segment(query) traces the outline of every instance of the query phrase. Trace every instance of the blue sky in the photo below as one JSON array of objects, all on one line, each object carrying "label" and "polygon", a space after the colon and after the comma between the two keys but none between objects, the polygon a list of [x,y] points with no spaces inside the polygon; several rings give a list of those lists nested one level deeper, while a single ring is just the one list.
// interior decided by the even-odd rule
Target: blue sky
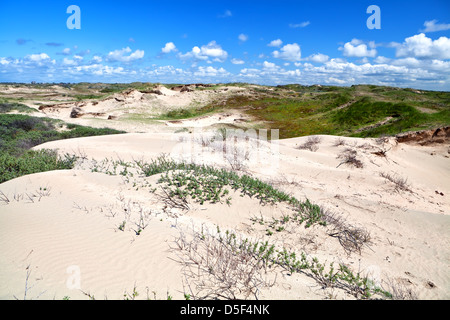
[{"label": "blue sky", "polygon": [[[0,82],[131,82],[136,81],[169,83],[218,82],[245,82],[274,85],[286,83],[344,85],[366,83],[436,90],[450,90],[450,0],[409,1],[351,0],[329,1],[267,1],[263,0],[219,1],[140,1],[136,0],[120,1],[10,1],[0,0]],[[80,29],[68,29],[67,22],[72,13],[65,12],[71,4],[80,8]],[[366,22],[373,12],[367,13],[369,5],[376,5],[380,10],[380,29],[369,29]]]}]

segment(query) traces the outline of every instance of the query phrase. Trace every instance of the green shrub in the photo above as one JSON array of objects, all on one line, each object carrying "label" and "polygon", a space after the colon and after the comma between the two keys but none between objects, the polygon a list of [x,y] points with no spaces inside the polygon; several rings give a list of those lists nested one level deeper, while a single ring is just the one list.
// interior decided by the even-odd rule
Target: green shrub
[{"label": "green shrub", "polygon": [[103,135],[117,134],[121,133],[125,133],[125,131],[119,131],[114,129],[106,128],[97,128],[87,127],[76,125],[70,126],[71,130],[69,131],[65,131],[60,133],[59,136],[60,139],[66,139],[80,137],[96,136]]},{"label": "green shrub", "polygon": [[368,98],[364,98],[348,106],[350,107],[337,111],[334,115],[332,120],[336,123],[347,128],[356,128],[362,125],[370,124],[384,119],[388,117],[398,118],[400,120],[417,121],[423,114],[413,107],[402,103],[378,102],[380,101],[373,102]]},{"label": "green shrub", "polygon": [[35,112],[36,110],[27,106],[26,105],[14,102],[2,101],[0,101],[0,113],[5,113],[13,111],[23,112],[28,113]]},{"label": "green shrub", "polygon": [[66,125],[69,130],[61,132],[55,129],[58,127],[62,127],[65,123],[55,119],[32,117],[27,115],[13,114],[0,114],[0,183],[22,175],[52,170],[69,169],[73,167],[75,159],[66,155],[64,158],[59,158],[56,152],[51,150],[31,151],[29,149],[40,144],[51,141],[71,138],[113,134],[124,133],[125,132],[107,128],[100,129],[75,125]]},{"label": "green shrub", "polygon": [[241,196],[247,196],[258,199],[262,204],[281,202],[287,203],[295,208],[295,219],[301,223],[305,222],[305,226],[308,227],[316,223],[325,225],[323,210],[317,205],[311,203],[307,200],[303,202],[275,188],[270,184],[245,174],[240,176],[236,172],[223,169],[219,169],[206,165],[198,165],[193,163],[177,162],[165,156],[160,156],[149,163],[137,162],[138,166],[146,177],[162,173],[161,177],[158,179],[158,183],[166,183],[167,196],[171,198],[177,197],[184,200],[188,195],[202,206],[205,202],[214,203],[224,201],[229,205],[231,200],[229,196],[230,189],[240,191]]},{"label": "green shrub", "polygon": [[59,157],[55,150],[47,150],[34,151],[28,151],[18,157],[6,153],[0,154],[0,183],[25,175],[29,174],[53,170],[72,169],[76,160],[75,156],[64,155],[64,158]]},{"label": "green shrub", "polygon": [[125,133],[125,132],[107,128],[94,128],[71,124],[66,125],[69,130],[60,132],[56,130],[56,126],[60,127],[64,125],[64,122],[57,120],[46,118],[31,117],[27,115],[7,114],[0,114],[0,152],[6,152],[18,155],[22,153],[28,149],[40,144],[50,141],[80,137]]}]

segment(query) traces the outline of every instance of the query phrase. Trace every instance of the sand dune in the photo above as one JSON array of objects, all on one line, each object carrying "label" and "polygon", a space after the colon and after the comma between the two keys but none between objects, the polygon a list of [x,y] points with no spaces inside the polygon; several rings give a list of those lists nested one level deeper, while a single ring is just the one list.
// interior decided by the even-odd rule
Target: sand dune
[{"label": "sand dune", "polygon": [[[171,250],[180,234],[191,234],[193,229],[215,230],[218,225],[223,230],[234,230],[242,235],[269,240],[285,247],[303,250],[322,261],[342,262],[371,276],[385,286],[389,280],[397,286],[411,290],[421,299],[450,299],[449,249],[450,245],[450,178],[448,144],[420,146],[396,142],[394,137],[382,143],[373,139],[342,138],[341,145],[336,145],[337,137],[321,135],[314,151],[297,148],[308,142],[308,137],[281,140],[275,146],[261,140],[259,149],[242,141],[241,149],[249,151],[248,156],[241,159],[247,173],[266,181],[302,200],[306,199],[340,215],[353,225],[365,228],[370,234],[371,241],[361,252],[348,254],[336,238],[329,235],[326,228],[319,226],[308,228],[291,226],[286,232],[267,236],[262,227],[254,223],[256,218],[270,219],[281,216],[288,208],[281,205],[262,205],[255,199],[232,194],[232,204],[199,204],[191,201],[189,211],[166,207],[159,197],[148,186],[157,187],[157,176],[148,177],[113,175],[92,171],[93,159],[99,163],[105,159],[138,160],[150,161],[162,153],[181,159],[188,159],[230,169],[230,162],[212,145],[203,147],[197,136],[194,140],[190,134],[134,133],[119,135],[83,138],[50,142],[35,148],[56,148],[61,153],[76,153],[85,159],[76,169],[33,174],[0,184],[0,190],[11,201],[0,205],[0,245],[2,249],[0,281],[0,297],[4,299],[27,298],[84,299],[90,295],[96,298],[121,299],[135,288],[141,298],[167,299],[167,294],[179,300],[189,291],[188,280],[177,250]],[[291,275],[274,271],[266,276],[277,281],[270,287],[261,287],[257,298],[276,299],[354,299],[346,291],[324,289],[312,278],[300,273]],[[358,168],[337,158],[347,148],[355,150],[364,167]],[[389,174],[407,179],[407,190],[400,189],[379,173]],[[147,227],[138,235],[135,229],[141,217],[146,219]],[[388,150],[384,157],[375,154],[381,149]],[[25,290],[27,271],[31,272]],[[121,230],[122,221],[128,222]]]},{"label": "sand dune", "polygon": [[[59,119],[69,123],[88,125],[94,127],[108,127],[129,132],[147,132],[154,131],[156,126],[160,132],[167,125],[170,133],[170,127],[178,126],[176,122],[152,120],[172,110],[194,108],[204,106],[217,99],[223,99],[232,94],[250,94],[246,88],[224,86],[219,89],[179,91],[169,89],[164,86],[158,86],[151,91],[142,91],[131,89],[112,94],[102,99],[64,102],[59,101],[46,101],[37,106],[35,101],[25,102],[28,106],[39,110],[38,115]],[[243,121],[243,116],[228,112],[222,115],[222,120],[215,117],[203,117],[199,123],[190,121],[180,121],[181,126],[186,127],[211,125],[217,123],[234,123],[235,119]],[[8,87],[1,92],[5,94],[13,94],[17,96],[17,89]],[[34,94],[31,89],[23,90],[28,94]]]}]

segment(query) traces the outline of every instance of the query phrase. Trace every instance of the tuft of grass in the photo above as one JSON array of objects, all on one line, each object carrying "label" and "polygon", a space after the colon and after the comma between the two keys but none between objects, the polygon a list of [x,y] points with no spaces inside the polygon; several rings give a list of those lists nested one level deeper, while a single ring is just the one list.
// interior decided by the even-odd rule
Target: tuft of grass
[{"label": "tuft of grass", "polygon": [[1,101],[0,99],[0,114],[3,113],[7,113],[13,111],[15,111],[27,113],[31,113],[36,112],[36,110],[27,106],[26,105],[15,102]]},{"label": "tuft of grass", "polygon": [[345,140],[343,138],[340,137],[336,138],[336,139],[333,145],[334,146],[336,147],[341,146],[345,146],[346,144]]},{"label": "tuft of grass", "polygon": [[87,94],[78,94],[73,97],[78,101],[80,101],[88,99],[99,99],[105,96],[103,95]]},{"label": "tuft of grass", "polygon": [[[123,133],[126,132],[105,128],[94,128],[71,124],[66,124],[61,121],[48,118],[43,118],[17,114],[0,114],[0,153],[8,153],[19,156],[29,149],[40,144],[51,141],[71,138],[92,136]],[[61,132],[57,130],[65,126],[69,129]]]},{"label": "tuft of grass", "polygon": [[159,119],[164,120],[173,120],[193,118],[209,114],[220,111],[224,107],[216,106],[205,106],[203,107],[193,107],[185,109],[177,109],[169,111],[164,114],[163,114],[157,118]]},{"label": "tuft of grass", "polygon": [[79,137],[83,137],[99,135],[124,133],[124,132],[106,128],[100,129],[75,125],[67,125],[68,130],[61,132],[57,130],[65,125],[62,121],[46,118],[41,118],[18,114],[0,114],[0,183],[4,182],[22,175],[46,171],[64,169],[71,169],[74,165],[77,159],[73,156],[66,155],[60,158],[55,151],[47,150],[35,151],[29,150],[34,146],[51,141]]},{"label": "tuft of grass", "polygon": [[178,207],[188,209],[186,200],[188,197],[201,205],[207,202],[212,203],[226,202],[230,206],[231,198],[229,195],[231,190],[239,191],[242,196],[247,196],[257,199],[263,204],[273,204],[279,202],[283,202],[292,206],[295,211],[295,220],[301,223],[305,222],[305,228],[317,223],[325,225],[323,210],[317,205],[313,204],[308,200],[302,202],[295,198],[275,188],[270,184],[245,174],[240,175],[235,172],[224,169],[219,169],[206,165],[200,165],[192,163],[177,162],[163,155],[147,163],[141,161],[135,162],[145,176],[151,176],[157,174],[161,174],[158,183],[164,185],[166,203],[176,203]]},{"label": "tuft of grass", "polygon": [[223,233],[217,226],[217,232],[213,234],[207,230],[195,231],[191,241],[182,232],[175,240],[175,246],[171,249],[181,252],[179,256],[184,267],[183,271],[191,292],[190,297],[197,299],[215,299],[219,298],[232,299],[247,298],[252,295],[256,297],[261,288],[272,287],[276,281],[276,275],[273,281],[268,279],[268,271],[280,268],[290,273],[303,273],[315,280],[323,288],[338,288],[359,299],[369,299],[376,295],[389,299],[393,298],[391,293],[375,285],[369,277],[353,271],[350,267],[341,263],[336,269],[333,262],[328,264],[320,262],[317,257],[309,257],[306,253],[291,251],[285,248],[280,248],[266,241],[253,241],[238,235],[232,231],[227,230]]},{"label": "tuft of grass", "polygon": [[[393,135],[406,131],[426,129],[431,129],[450,124],[450,93],[444,92],[422,91],[418,93],[410,89],[405,89],[363,85],[348,87],[320,86],[285,85],[275,87],[249,88],[251,94],[245,95],[236,94],[209,104],[210,108],[223,108],[238,109],[264,125],[268,129],[280,129],[280,139],[322,134],[364,137],[378,137],[384,135]],[[422,112],[421,108],[431,110],[435,113],[428,113]]]},{"label": "tuft of grass", "polygon": [[412,189],[411,191],[410,186],[407,180],[407,178],[403,178],[397,175],[392,175],[388,173],[382,172],[381,171],[380,176],[393,183],[395,187],[395,192],[404,191],[412,192]]},{"label": "tuft of grass", "polygon": [[297,147],[299,149],[306,149],[310,151],[315,152],[319,149],[318,144],[322,141],[321,137],[317,136],[310,136],[305,143]]},{"label": "tuft of grass", "polygon": [[63,157],[59,157],[55,150],[47,150],[34,151],[28,151],[18,157],[6,153],[0,154],[0,183],[25,175],[35,173],[55,170],[72,169],[77,159],[75,156],[71,156],[67,154]]},{"label": "tuft of grass", "polygon": [[342,166],[340,165],[345,164],[353,166],[357,168],[363,168],[364,166],[363,162],[357,158],[357,151],[350,148],[347,148],[336,157],[341,160],[341,162],[337,167]]}]

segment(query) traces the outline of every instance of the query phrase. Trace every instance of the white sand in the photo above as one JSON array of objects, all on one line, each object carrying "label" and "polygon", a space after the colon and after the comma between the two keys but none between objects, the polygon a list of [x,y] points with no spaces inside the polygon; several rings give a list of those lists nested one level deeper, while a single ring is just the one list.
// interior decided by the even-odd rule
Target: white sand
[{"label": "white sand", "polygon": [[[193,226],[215,229],[218,224],[222,230],[232,229],[249,237],[264,237],[264,227],[252,223],[251,218],[262,217],[267,221],[289,210],[281,206],[261,206],[257,200],[233,194],[232,205],[218,204],[201,206],[192,202],[190,211],[165,210],[162,202],[142,184],[144,180],[133,176],[128,183],[122,175],[113,176],[89,171],[87,163],[77,169],[33,174],[0,184],[0,189],[12,202],[0,204],[0,299],[24,298],[27,269],[31,272],[27,283],[26,298],[61,299],[66,296],[75,299],[88,298],[82,291],[100,299],[122,299],[125,292],[131,294],[135,285],[140,298],[166,299],[168,294],[177,300],[189,292],[176,251],[169,250],[182,229],[188,234]],[[268,237],[269,241],[316,256],[323,262],[344,262],[356,271],[360,270],[385,284],[389,280],[414,291],[420,299],[450,299],[450,258],[450,173],[448,144],[423,147],[395,143],[392,138],[385,146],[388,150],[386,159],[372,154],[377,145],[372,139],[343,138],[348,146],[334,146],[336,137],[322,136],[316,152],[295,148],[306,141],[307,137],[281,140],[277,151],[262,143],[261,162],[255,161],[257,149],[250,149],[247,172],[264,180],[272,181],[279,188],[294,195],[301,200],[305,199],[341,214],[351,224],[366,228],[371,234],[371,243],[360,252],[347,255],[337,239],[328,235],[325,227],[317,226],[307,229],[302,226]],[[229,168],[229,163],[210,147],[187,148],[182,134],[133,133],[121,135],[82,138],[46,143],[36,148],[58,148],[61,153],[77,153],[91,159],[151,160],[162,153],[186,157]],[[302,274],[279,273],[274,287],[260,289],[259,298],[274,299],[352,299],[350,295],[338,290],[324,290],[312,279]],[[357,153],[365,168],[357,168],[340,163],[336,156],[350,145]],[[407,178],[411,191],[395,191],[393,184],[380,176],[380,171]],[[150,223],[139,236],[133,230],[133,223],[143,211]],[[117,229],[126,216],[125,212],[131,212],[124,231]],[[156,177],[150,177],[148,182],[157,188]],[[373,149],[363,149],[365,143],[372,145]],[[80,280],[80,288],[74,279]]]},{"label": "white sand", "polygon": [[[179,121],[179,125],[174,125],[175,122],[151,120],[172,110],[202,107],[217,99],[223,99],[232,94],[249,94],[245,88],[223,86],[219,89],[187,91],[183,92],[172,90],[161,85],[153,90],[160,93],[145,93],[135,90],[129,90],[111,95],[104,99],[93,101],[88,100],[84,101],[60,103],[51,101],[41,102],[40,108],[41,114],[70,123],[86,125],[94,127],[107,127],[130,132],[151,132],[155,130],[155,125],[159,123],[163,128],[158,128],[158,131],[165,130],[163,126],[176,127],[193,127],[199,125],[188,121]],[[218,116],[223,120],[214,116],[201,118],[201,126],[212,125],[216,123],[234,123],[245,118],[242,114],[228,112]],[[0,93],[9,94],[18,94],[20,88],[7,87],[0,89]],[[78,117],[71,117],[71,113],[74,108],[78,111]],[[34,102],[23,102],[33,108],[38,108]],[[23,88],[24,93],[33,94],[33,89]]]},{"label": "white sand", "polygon": [[[450,149],[448,143],[426,146],[398,143],[392,138],[382,145],[371,139],[343,138],[345,145],[335,146],[337,137],[321,135],[316,152],[297,148],[308,141],[308,137],[280,140],[278,144],[241,140],[237,146],[228,145],[228,154],[224,157],[222,144],[208,141],[208,133],[199,131],[222,124],[233,125],[253,121],[235,110],[191,119],[172,121],[156,121],[149,118],[171,110],[205,105],[215,99],[226,99],[227,92],[247,94],[245,89],[236,87],[182,92],[159,87],[161,94],[132,90],[113,95],[98,102],[77,102],[46,109],[36,114],[94,127],[109,127],[132,132],[127,134],[81,138],[46,143],[35,148],[58,149],[61,155],[68,152],[86,159],[74,169],[41,173],[25,176],[0,184],[0,299],[64,299],[87,299],[89,294],[97,299],[122,299],[130,295],[135,287],[139,298],[166,299],[168,295],[181,300],[184,294],[196,290],[195,283],[209,278],[189,278],[174,241],[184,234],[189,237],[194,229],[215,234],[218,225],[222,231],[233,230],[240,236],[258,240],[267,240],[276,245],[317,257],[321,263],[344,263],[356,272],[360,271],[388,290],[391,282],[397,289],[412,290],[419,299],[450,299]],[[231,191],[231,206],[225,203],[200,205],[191,200],[188,211],[167,207],[158,195],[160,191],[156,176],[147,178],[120,174],[122,169],[115,169],[112,160],[131,162],[135,160],[150,161],[164,153],[175,159],[208,164],[229,169],[241,165],[247,174],[257,177],[302,200],[309,200],[342,217],[347,223],[368,230],[371,240],[360,252],[347,253],[336,237],[330,236],[330,228],[317,225],[307,229],[294,223],[287,224],[284,231],[267,236],[268,222],[292,212],[285,204],[261,205],[258,201]],[[268,282],[276,280],[271,287],[259,286],[259,299],[354,299],[349,293],[339,289],[324,289],[312,278],[302,273],[290,275],[277,269],[266,274]],[[364,168],[344,164],[336,157],[348,147],[355,151]],[[407,179],[408,190],[396,189],[393,183],[382,177],[381,173]],[[32,88],[1,87],[5,94],[18,95],[38,94]],[[78,118],[70,118],[73,107],[79,107],[84,115]],[[57,87],[45,93],[39,99],[46,100],[45,94],[65,93]],[[91,171],[94,159],[103,173]],[[143,220],[147,227],[138,235],[136,231]],[[386,157],[377,156],[374,152],[387,149]],[[28,100],[27,105],[38,107]],[[116,175],[105,174],[115,170]],[[266,224],[259,224],[261,217]],[[119,227],[126,220],[122,231]]]}]

